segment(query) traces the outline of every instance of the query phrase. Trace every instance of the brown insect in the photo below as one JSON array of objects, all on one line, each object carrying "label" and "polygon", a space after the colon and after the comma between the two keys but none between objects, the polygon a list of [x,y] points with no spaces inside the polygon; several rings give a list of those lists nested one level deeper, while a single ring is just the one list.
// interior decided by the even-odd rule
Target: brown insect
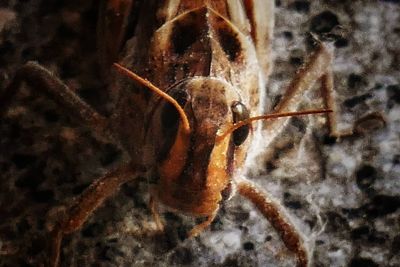
[{"label": "brown insect", "polygon": [[[188,236],[196,236],[212,223],[218,211],[220,203],[236,192],[250,200],[278,232],[285,245],[296,257],[298,266],[309,266],[310,256],[301,234],[292,223],[280,204],[271,198],[267,192],[243,177],[244,163],[249,153],[253,153],[256,148],[254,138],[275,138],[288,119],[269,121],[263,130],[260,124],[254,129],[250,126],[251,121],[326,112],[332,136],[339,136],[334,115],[333,80],[331,69],[331,53],[322,43],[289,85],[283,98],[269,115],[259,116],[266,108],[264,87],[271,70],[271,47],[274,19],[274,1],[257,0],[217,1],[192,1],[186,0],[150,1],[114,0],[104,1],[99,23],[100,49],[102,68],[106,71],[113,62],[118,71],[135,82],[118,75],[109,82],[115,96],[115,114],[109,118],[102,116],[85,103],[62,82],[37,63],[29,62],[18,71],[15,77],[0,97],[0,112],[4,112],[23,81],[48,95],[101,137],[112,141],[129,153],[131,159],[93,182],[67,209],[51,231],[50,266],[58,266],[62,240],[64,236],[80,229],[92,213],[123,184],[134,180],[139,176],[147,177],[152,185],[150,206],[158,228],[162,231],[163,225],[157,210],[158,202],[176,211],[206,219],[190,231]],[[319,80],[326,109],[302,111],[296,111],[302,94]],[[134,21],[134,32],[127,33],[128,25]],[[127,42],[128,34],[132,38]]]}]

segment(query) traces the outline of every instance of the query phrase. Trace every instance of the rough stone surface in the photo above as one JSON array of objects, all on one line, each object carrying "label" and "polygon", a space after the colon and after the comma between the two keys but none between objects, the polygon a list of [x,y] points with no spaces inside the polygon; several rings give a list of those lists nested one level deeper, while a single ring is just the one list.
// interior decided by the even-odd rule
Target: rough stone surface
[{"label": "rough stone surface", "polygon": [[[358,134],[336,141],[328,137],[326,128],[317,117],[294,119],[275,147],[275,153],[257,161],[258,167],[249,172],[248,176],[282,202],[313,248],[314,266],[400,266],[400,97],[400,25],[400,6],[398,1],[277,1],[274,45],[275,66],[268,87],[271,99],[278,100],[282,90],[310,53],[312,41],[308,32],[312,31],[322,39],[329,39],[335,48],[333,65],[339,122],[342,129],[358,125]],[[113,145],[96,140],[87,128],[81,127],[54,103],[24,87],[19,93],[0,125],[0,266],[39,266],[45,257],[47,217],[51,208],[67,203],[96,178],[120,162],[123,156]],[[65,238],[62,253],[62,266],[293,266],[293,256],[288,254],[276,233],[251,205],[237,196],[223,206],[211,227],[197,238],[187,239],[184,234],[195,224],[196,220],[169,212],[162,212],[163,219],[166,223],[166,233],[162,235],[151,235],[154,224],[147,206],[148,196],[146,183],[140,182],[124,186],[119,193],[104,204],[81,230]],[[102,112],[106,110],[107,94],[96,64],[96,37],[97,1],[56,1],[34,0],[26,1],[6,0],[0,2],[0,90],[13,75],[18,67],[29,60],[36,60],[51,70],[89,103]]]}]

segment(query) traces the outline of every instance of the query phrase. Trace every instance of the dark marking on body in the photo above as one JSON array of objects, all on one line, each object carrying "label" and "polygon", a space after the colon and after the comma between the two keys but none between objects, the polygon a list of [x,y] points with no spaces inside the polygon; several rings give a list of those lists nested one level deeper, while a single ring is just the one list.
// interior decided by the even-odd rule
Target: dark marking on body
[{"label": "dark marking on body", "polygon": [[174,52],[179,55],[183,55],[189,48],[192,45],[202,37],[205,34],[201,33],[205,30],[203,29],[205,18],[198,18],[201,16],[205,16],[204,12],[200,13],[195,12],[191,12],[187,14],[186,13],[185,17],[175,22],[172,30],[171,41]]},{"label": "dark marking on body", "polygon": [[218,30],[218,38],[221,46],[230,61],[236,61],[238,58],[240,54],[241,49],[241,45],[240,42],[237,37],[237,34],[230,31],[231,30],[226,28],[222,28]]}]

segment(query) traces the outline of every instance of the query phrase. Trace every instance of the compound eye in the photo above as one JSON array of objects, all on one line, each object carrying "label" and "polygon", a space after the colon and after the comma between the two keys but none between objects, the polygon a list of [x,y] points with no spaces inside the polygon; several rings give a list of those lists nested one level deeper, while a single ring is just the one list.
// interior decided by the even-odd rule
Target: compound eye
[{"label": "compound eye", "polygon": [[[180,120],[180,118],[179,114],[177,110],[171,103],[167,102],[165,102],[163,107],[161,117],[162,128],[164,131],[168,131],[172,128],[177,128],[177,126]],[[186,91],[182,90],[179,90],[170,95],[178,102],[181,107],[185,106],[188,99],[188,95]]]},{"label": "compound eye", "polygon": [[[177,134],[179,123],[181,119],[178,112],[174,106],[168,102],[164,102],[162,107],[160,113],[161,111],[161,129],[163,133],[163,143],[159,152],[158,159],[161,161],[166,158],[170,149],[175,141]],[[172,92],[171,96],[178,102],[181,107],[185,106],[187,102],[189,97],[186,91],[182,90]]]},{"label": "compound eye", "polygon": [[[231,106],[231,108],[233,116],[233,122],[236,123],[245,120],[249,118],[249,112],[245,105],[239,101],[234,101]],[[245,125],[233,131],[233,141],[236,146],[240,146],[246,139],[249,135],[250,127],[249,125]]]}]

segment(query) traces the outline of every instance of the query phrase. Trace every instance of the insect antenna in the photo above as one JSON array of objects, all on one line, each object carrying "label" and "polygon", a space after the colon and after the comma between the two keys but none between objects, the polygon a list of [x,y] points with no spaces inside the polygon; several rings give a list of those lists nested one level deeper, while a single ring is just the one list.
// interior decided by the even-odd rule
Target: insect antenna
[{"label": "insect antenna", "polygon": [[224,138],[237,129],[243,126],[251,123],[258,120],[265,120],[284,117],[300,116],[312,114],[329,113],[334,111],[330,109],[316,109],[314,110],[307,110],[295,112],[287,112],[275,113],[257,116],[251,117],[245,120],[238,122],[234,124],[224,132],[220,134],[218,134],[216,138],[216,142],[221,142]]},{"label": "insect antenna", "polygon": [[122,74],[127,76],[133,80],[146,87],[173,105],[177,110],[180,116],[182,121],[183,129],[186,133],[190,133],[190,126],[189,121],[185,112],[183,109],[175,99],[169,95],[164,92],[156,86],[149,81],[141,77],[130,70],[124,67],[117,63],[114,63],[113,66]]}]

